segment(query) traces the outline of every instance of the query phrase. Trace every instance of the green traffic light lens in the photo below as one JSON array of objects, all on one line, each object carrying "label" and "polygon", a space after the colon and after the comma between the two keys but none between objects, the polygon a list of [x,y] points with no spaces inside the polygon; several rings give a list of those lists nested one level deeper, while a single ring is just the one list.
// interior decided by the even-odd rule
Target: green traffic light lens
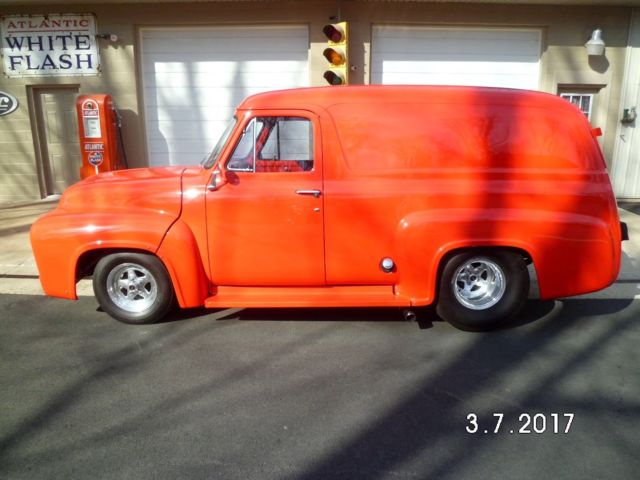
[{"label": "green traffic light lens", "polygon": [[327,82],[331,85],[335,86],[342,85],[345,83],[344,78],[343,78],[335,72],[331,71],[326,71],[323,76]]}]

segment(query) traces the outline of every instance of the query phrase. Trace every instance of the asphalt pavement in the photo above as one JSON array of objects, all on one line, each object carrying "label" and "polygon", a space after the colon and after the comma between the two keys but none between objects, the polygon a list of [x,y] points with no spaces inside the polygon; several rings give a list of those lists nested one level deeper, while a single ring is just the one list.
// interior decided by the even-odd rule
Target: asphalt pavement
[{"label": "asphalt pavement", "polygon": [[[75,303],[40,296],[1,295],[0,350],[0,478],[136,478],[312,479],[611,478],[632,480],[640,469],[640,378],[638,374],[640,331],[640,301],[603,299],[530,302],[514,327],[484,335],[457,331],[424,310],[419,323],[403,321],[395,309],[187,311],[155,326],[129,326],[117,323],[98,310],[93,299],[84,297]],[[495,434],[500,414],[504,419]]]}]

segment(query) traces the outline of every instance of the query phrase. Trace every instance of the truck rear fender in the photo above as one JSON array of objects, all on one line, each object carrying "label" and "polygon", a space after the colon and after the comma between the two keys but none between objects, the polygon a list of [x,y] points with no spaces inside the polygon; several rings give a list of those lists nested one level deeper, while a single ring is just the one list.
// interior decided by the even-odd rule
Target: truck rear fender
[{"label": "truck rear fender", "polygon": [[513,209],[486,209],[481,211],[468,209],[443,209],[412,213],[401,220],[396,232],[399,280],[397,286],[397,294],[410,297],[415,305],[426,305],[435,301],[438,284],[438,272],[447,256],[462,249],[479,248],[495,248],[516,249],[531,259],[537,274],[541,298],[545,299],[580,294],[606,287],[615,280],[618,270],[613,253],[611,232],[606,223],[598,218],[574,213]]}]

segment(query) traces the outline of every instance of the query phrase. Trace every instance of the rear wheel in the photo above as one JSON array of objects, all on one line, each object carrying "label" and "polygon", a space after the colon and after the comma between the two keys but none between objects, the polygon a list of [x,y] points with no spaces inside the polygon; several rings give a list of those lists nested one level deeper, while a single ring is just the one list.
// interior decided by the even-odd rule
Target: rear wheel
[{"label": "rear wheel", "polygon": [[514,317],[520,310],[526,300],[529,288],[529,277],[525,262],[518,253],[507,251],[479,251],[459,253],[450,258],[443,269],[440,281],[439,297],[436,310],[441,317],[459,329],[473,331],[483,331],[493,329]]},{"label": "rear wheel", "polygon": [[121,322],[133,324],[144,324],[153,323],[165,316],[173,304],[174,294],[170,278],[162,262],[155,255],[136,253],[118,253],[105,256],[97,263],[93,277],[93,286],[95,295],[104,311]]}]

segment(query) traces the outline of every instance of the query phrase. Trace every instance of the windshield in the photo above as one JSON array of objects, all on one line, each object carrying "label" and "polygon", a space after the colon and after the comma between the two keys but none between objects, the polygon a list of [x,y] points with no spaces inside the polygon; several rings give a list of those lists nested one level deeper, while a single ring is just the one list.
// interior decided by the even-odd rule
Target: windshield
[{"label": "windshield", "polygon": [[235,116],[229,123],[220,137],[214,148],[210,155],[204,159],[201,165],[205,168],[210,168],[214,165],[218,158],[227,141],[237,122],[237,118]]}]

